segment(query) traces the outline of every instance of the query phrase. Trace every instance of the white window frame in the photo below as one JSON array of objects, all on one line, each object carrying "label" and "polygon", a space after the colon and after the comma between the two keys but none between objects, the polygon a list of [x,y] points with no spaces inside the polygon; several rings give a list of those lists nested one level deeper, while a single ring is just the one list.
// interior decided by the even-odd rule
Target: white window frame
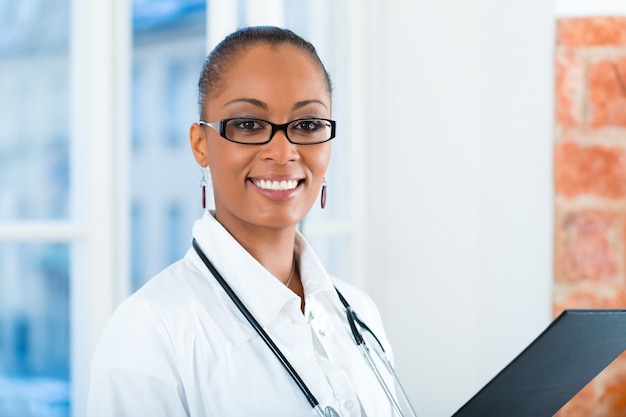
[{"label": "white window frame", "polygon": [[104,326],[119,301],[129,293],[128,230],[128,163],[130,144],[129,115],[131,24],[131,2],[124,0],[71,0],[70,63],[70,102],[71,218],[70,223],[83,232],[72,239],[70,291],[71,343],[71,355],[72,417],[84,416],[89,384],[89,367],[92,354]]}]

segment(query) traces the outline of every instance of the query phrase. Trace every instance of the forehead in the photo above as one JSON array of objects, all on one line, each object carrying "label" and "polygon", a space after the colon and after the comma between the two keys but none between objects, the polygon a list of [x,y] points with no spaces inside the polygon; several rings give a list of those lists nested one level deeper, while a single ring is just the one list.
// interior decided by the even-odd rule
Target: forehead
[{"label": "forehead", "polygon": [[214,99],[218,101],[231,99],[235,97],[251,97],[263,100],[274,98],[292,99],[296,101],[315,99],[330,103],[330,97],[324,73],[318,62],[306,52],[290,44],[283,44],[275,46],[261,43],[250,47],[235,56],[227,66],[221,75],[220,90]]}]

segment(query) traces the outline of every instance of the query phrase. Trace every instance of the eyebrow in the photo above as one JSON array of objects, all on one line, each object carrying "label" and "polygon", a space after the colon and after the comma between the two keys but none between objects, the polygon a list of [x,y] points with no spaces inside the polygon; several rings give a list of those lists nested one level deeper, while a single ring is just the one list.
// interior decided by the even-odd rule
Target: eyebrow
[{"label": "eyebrow", "polygon": [[[267,109],[268,107],[266,103],[260,100],[253,98],[247,98],[239,98],[231,100],[225,103],[223,107],[233,104],[241,102],[248,103],[255,106],[263,109]],[[293,110],[299,109],[309,104],[316,103],[321,105],[326,108],[327,108],[326,104],[319,100],[315,99],[307,100],[298,102],[293,106]]]},{"label": "eyebrow", "polygon": [[293,110],[296,110],[306,106],[307,105],[312,103],[316,103],[321,105],[325,108],[327,108],[326,104],[319,100],[313,99],[311,100],[307,100],[299,102],[294,105]]},{"label": "eyebrow", "polygon": [[252,98],[239,98],[228,101],[223,107],[225,107],[229,105],[237,103],[242,102],[248,103],[260,108],[267,109],[267,104],[260,100]]}]

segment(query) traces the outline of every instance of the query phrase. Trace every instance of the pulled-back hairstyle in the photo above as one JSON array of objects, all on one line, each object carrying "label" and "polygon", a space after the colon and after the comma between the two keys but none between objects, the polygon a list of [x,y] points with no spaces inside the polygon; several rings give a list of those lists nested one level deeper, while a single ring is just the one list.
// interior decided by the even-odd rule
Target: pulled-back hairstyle
[{"label": "pulled-back hairstyle", "polygon": [[200,115],[202,117],[202,107],[206,99],[217,94],[221,88],[222,76],[234,58],[249,47],[259,43],[264,43],[274,47],[284,44],[289,44],[307,53],[319,66],[325,79],[329,94],[333,90],[330,77],[316,51],[315,47],[309,42],[288,29],[266,26],[258,26],[240,29],[229,35],[220,42],[207,57],[203,65],[198,85],[198,104]]}]

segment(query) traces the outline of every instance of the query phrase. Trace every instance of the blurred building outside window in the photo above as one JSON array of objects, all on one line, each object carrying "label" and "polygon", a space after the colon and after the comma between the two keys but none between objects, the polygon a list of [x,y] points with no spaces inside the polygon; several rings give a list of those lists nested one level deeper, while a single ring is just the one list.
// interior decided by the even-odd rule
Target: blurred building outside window
[{"label": "blurred building outside window", "polygon": [[[70,187],[69,158],[69,54],[68,39],[69,0],[26,1],[0,2],[0,220],[1,224],[20,224],[25,225],[68,220]],[[69,369],[70,342],[69,289],[70,240],[25,239],[13,241],[0,241],[0,415],[4,417],[55,416],[68,416],[70,396]]]}]

